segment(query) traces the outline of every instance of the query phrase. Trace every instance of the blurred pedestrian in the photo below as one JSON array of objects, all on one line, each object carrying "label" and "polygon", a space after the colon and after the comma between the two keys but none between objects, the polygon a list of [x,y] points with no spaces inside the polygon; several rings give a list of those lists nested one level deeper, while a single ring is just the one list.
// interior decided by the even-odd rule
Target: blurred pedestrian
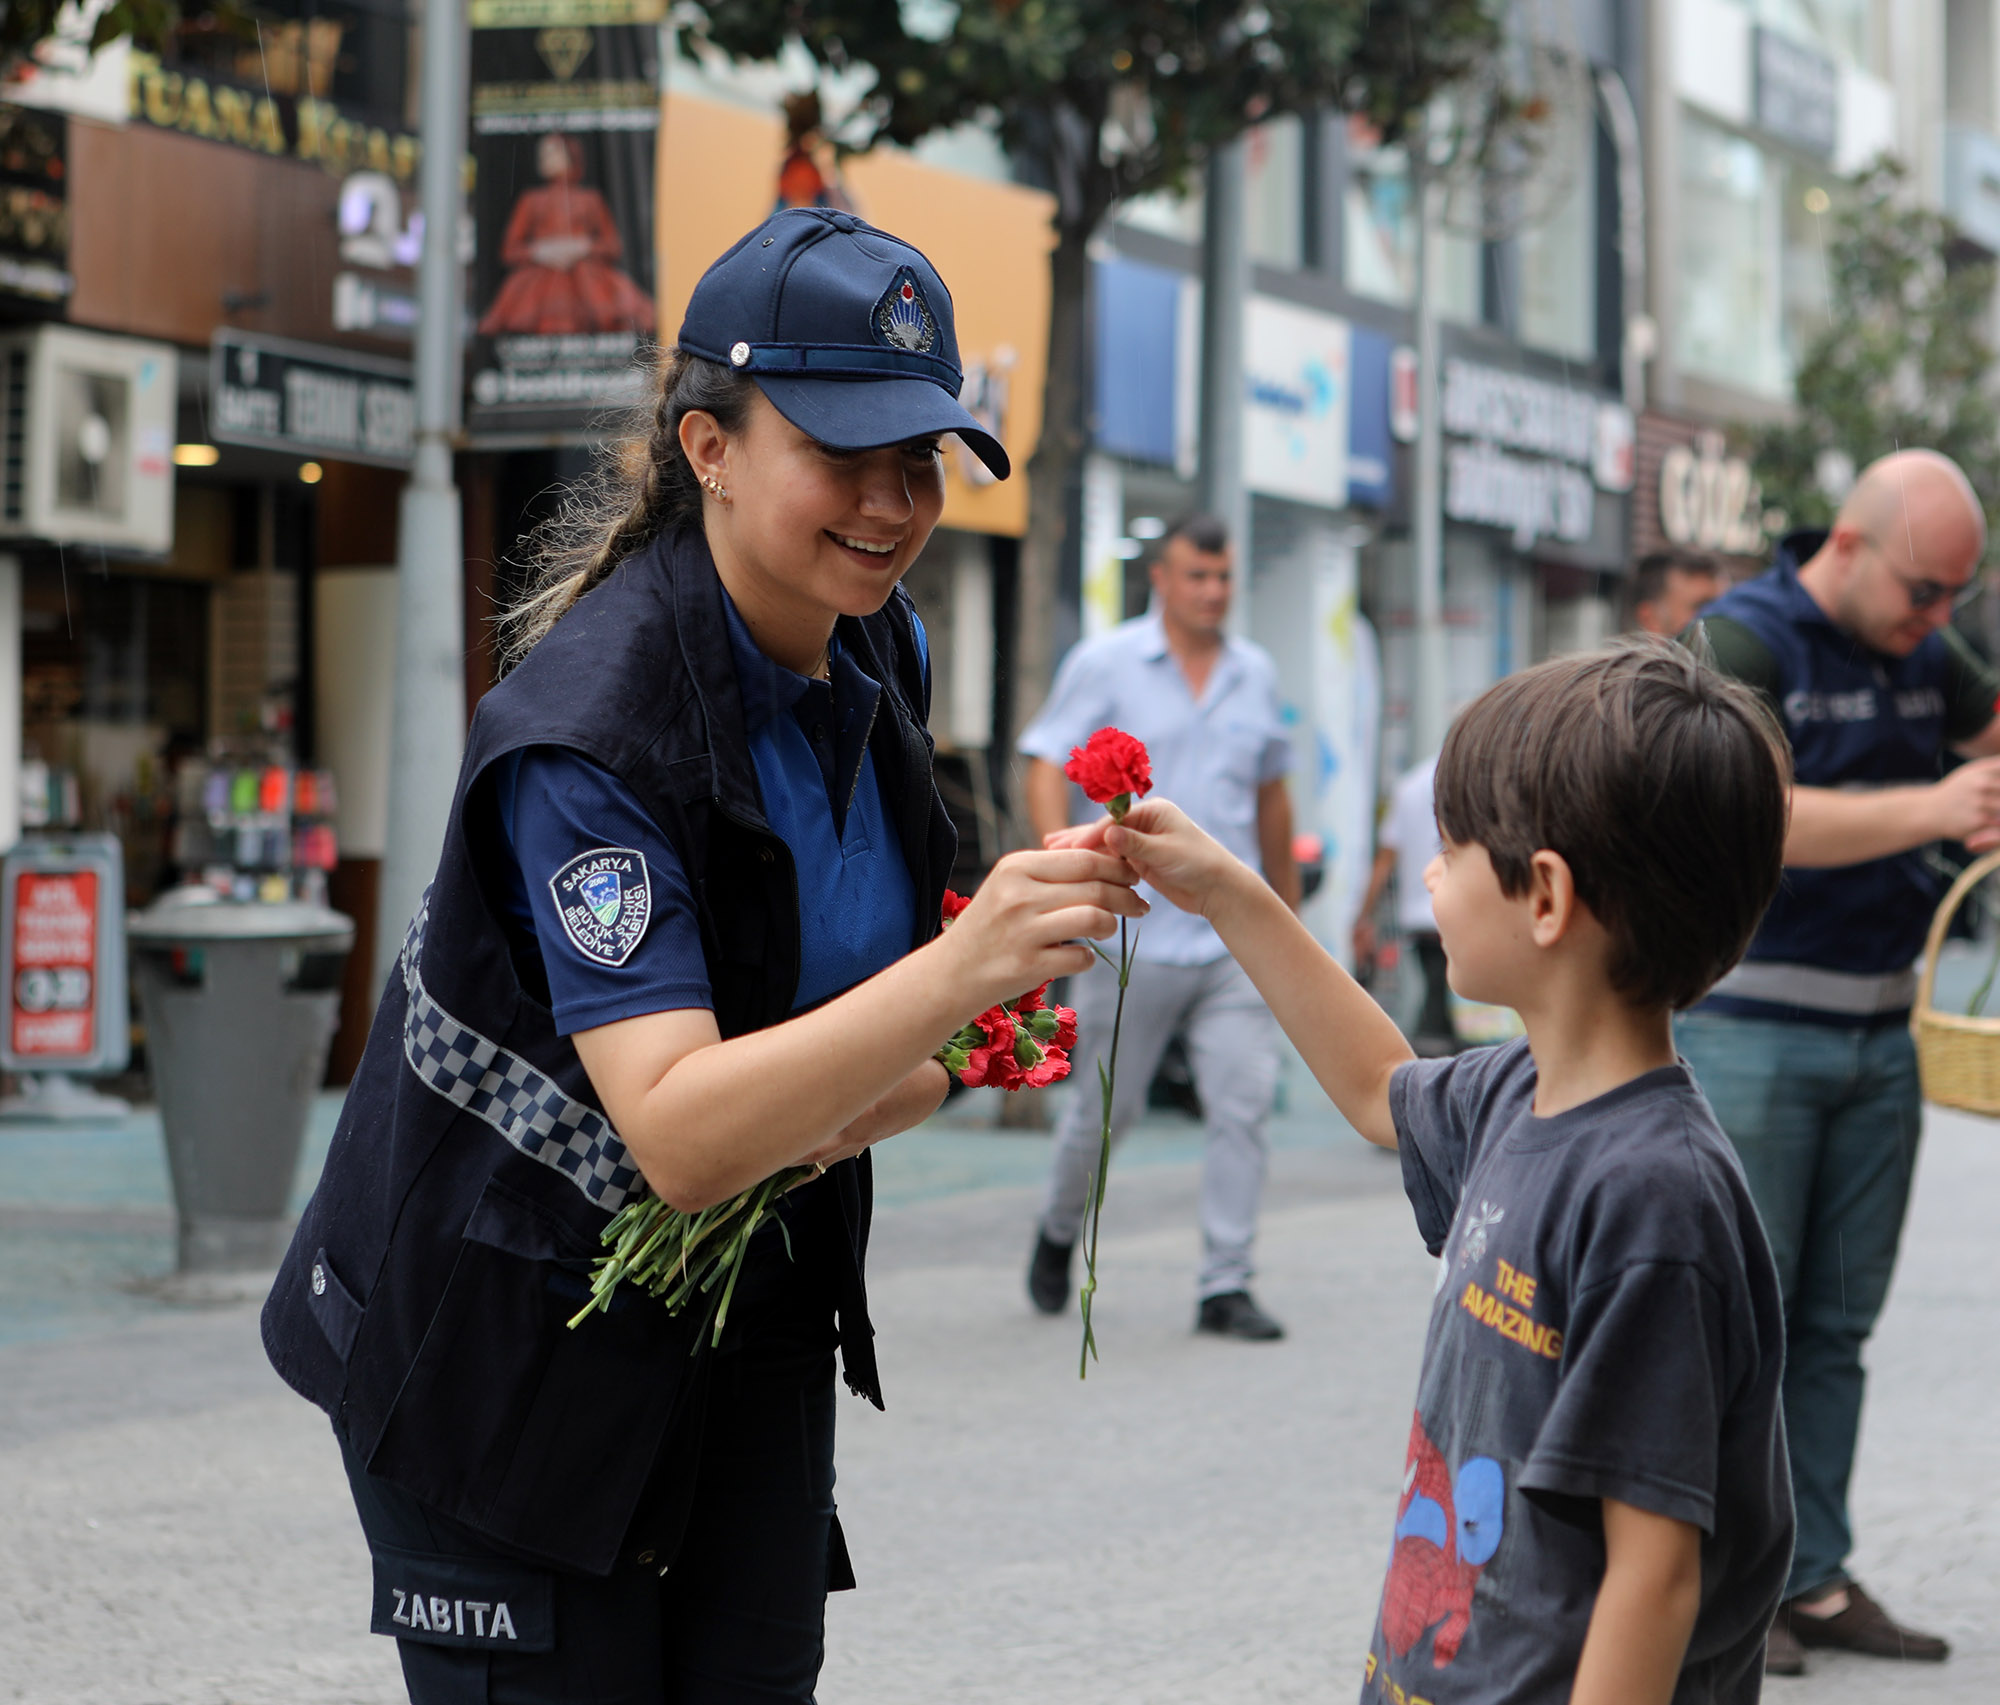
[{"label": "blurred pedestrian", "polygon": [[1433,755],[1406,770],[1393,787],[1389,808],[1378,831],[1378,845],[1369,885],[1354,927],[1352,943],[1357,969],[1373,965],[1379,952],[1373,917],[1393,876],[1396,888],[1395,919],[1407,950],[1415,955],[1423,981],[1422,1003],[1412,1029],[1412,1048],[1419,1057],[1440,1057],[1456,1052],[1460,1044],[1451,1010],[1446,955],[1437,927],[1423,870],[1442,849],[1435,813],[1433,786],[1437,760]]},{"label": "blurred pedestrian", "polygon": [[[331,1415],[374,1564],[374,1631],[396,1637],[414,1705],[630,1700],[809,1705],[822,1662],[825,1594],[854,1584],[832,1496],[836,1346],[851,1390],[881,1403],[863,1275],[871,1199],[868,1146],[926,1118],[947,1088],[933,1048],[980,1009],[1092,961],[1078,941],[1142,910],[1116,860],[1038,851],[1004,859],[946,936],[936,929],[957,842],[930,775],[927,644],[901,581],[942,512],[941,435],[956,431],[1000,478],[1006,452],[961,406],[950,296],[920,252],[842,213],[780,212],[716,263],[697,284],[638,441],[611,445],[595,496],[580,493],[542,546],[543,579],[516,615],[514,668],[478,706],[437,873],[392,976],[317,1188],[264,1310],[264,1343],[282,1376]],[[591,1316],[589,1276],[610,1213],[650,1189],[684,1212],[712,1206],[793,1165],[814,1169],[747,1247],[718,1348],[689,1313],[628,1290]]]},{"label": "blurred pedestrian", "polygon": [[[1921,450],[1889,455],[1862,472],[1830,529],[1793,532],[1779,544],[1773,568],[1714,603],[1701,624],[1717,665],[1761,691],[1791,739],[1796,773],[1784,882],[1745,958],[1678,1026],[1678,1043],[1741,1156],[1779,1267],[1788,1318],[1784,1400],[1799,1522],[1795,1557],[1770,1649],[1773,1671],[1798,1673],[1807,1647],[1836,1647],[1893,1658],[1942,1660],[1947,1642],[1898,1624],[1846,1571],[1852,1540],[1848,1493],[1865,1388],[1861,1353],[1887,1294],[1915,1167],[1921,1119],[1921,1091],[1909,1023],[1917,959],[1943,885],[1923,850],[1941,839],[1984,850],[2000,843],[2000,678],[1948,624],[1955,599],[1973,585],[1986,545],[1982,508],[1961,470],[1944,456]],[[1974,758],[1940,780],[1947,748]]]},{"label": "blurred pedestrian", "polygon": [[[1028,813],[1038,836],[1062,830],[1082,801],[1060,766],[1100,726],[1115,726],[1142,739],[1150,751],[1155,791],[1171,799],[1264,876],[1295,910],[1299,899],[1286,775],[1291,745],[1280,714],[1274,665],[1262,648],[1225,632],[1235,573],[1228,536],[1220,521],[1196,516],[1171,529],[1150,572],[1154,601],[1150,611],[1072,649],[1059,670],[1049,698],[1021,737]],[[1251,1298],[1252,1248],[1267,1157],[1265,1127],[1276,1092],[1280,1038],[1265,1004],[1205,921],[1159,906],[1140,932],[1123,1014],[1113,1134],[1120,1138],[1139,1114],[1161,1055],[1176,1032],[1183,1032],[1205,1123],[1197,1329],[1252,1341],[1282,1338],[1283,1328]],[[1059,1122],[1048,1192],[1028,1276],[1030,1298],[1045,1313],[1060,1313],[1071,1293],[1071,1264],[1101,1146],[1096,1062],[1109,1037],[1117,995],[1115,975],[1100,964],[1075,985],[1080,1037],[1072,1086]]]},{"label": "blurred pedestrian", "polygon": [[1627,626],[1669,638],[1677,637],[1688,628],[1702,607],[1725,593],[1730,582],[1717,559],[1704,552],[1671,547],[1641,556],[1635,565],[1630,587],[1631,619]]}]

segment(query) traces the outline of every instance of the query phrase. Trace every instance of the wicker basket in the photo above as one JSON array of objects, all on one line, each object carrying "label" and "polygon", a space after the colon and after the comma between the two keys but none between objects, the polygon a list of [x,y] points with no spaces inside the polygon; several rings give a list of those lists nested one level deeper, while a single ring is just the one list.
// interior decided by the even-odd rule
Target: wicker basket
[{"label": "wicker basket", "polygon": [[1961,874],[1946,895],[1933,920],[1925,950],[1924,965],[1910,1022],[1918,1052],[1924,1097],[1935,1104],[1990,1116],[2000,1116],[2000,1016],[1978,1017],[1936,1011],[1933,1005],[1934,984],[1941,950],[1949,924],[1970,890],[2000,867],[2000,850],[1984,855]]}]

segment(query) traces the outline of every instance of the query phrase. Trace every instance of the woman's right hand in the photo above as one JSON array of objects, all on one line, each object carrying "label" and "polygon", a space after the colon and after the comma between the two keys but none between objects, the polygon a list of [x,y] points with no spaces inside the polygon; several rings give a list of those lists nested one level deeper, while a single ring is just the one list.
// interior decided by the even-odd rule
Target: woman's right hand
[{"label": "woman's right hand", "polygon": [[1143,919],[1149,907],[1133,889],[1138,876],[1124,860],[1098,850],[1072,848],[1012,853],[997,862],[968,905],[933,946],[955,963],[956,979],[980,1010],[1020,995],[1058,977],[1082,974],[1095,962],[1095,951],[1078,938],[1103,938],[1115,933],[1120,919]]}]

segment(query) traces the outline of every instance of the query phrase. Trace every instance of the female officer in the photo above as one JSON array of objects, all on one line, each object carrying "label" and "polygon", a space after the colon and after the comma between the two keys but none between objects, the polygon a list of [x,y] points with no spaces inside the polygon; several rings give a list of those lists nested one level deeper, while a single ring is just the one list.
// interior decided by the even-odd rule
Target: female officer
[{"label": "female officer", "polygon": [[[1002,477],[1007,456],[963,408],[949,295],[921,253],[840,211],[782,211],[719,260],[698,285],[661,381],[649,439],[609,464],[599,506],[581,497],[544,547],[549,571],[513,630],[521,659],[476,715],[436,877],[393,973],[316,1193],[264,1312],[264,1342],[283,1377],[331,1414],[374,1560],[373,1629],[396,1637],[416,1705],[586,1699],[597,1705],[811,1700],[822,1653],[824,1593],[852,1583],[831,1495],[834,1350],[852,1389],[880,1404],[862,1277],[870,1209],[869,1145],[924,1119],[947,1087],[931,1051],[973,1013],[1091,961],[1079,942],[1144,909],[1117,861],[1077,850],[1005,858],[946,936],[935,931],[955,839],[931,781],[925,640],[901,581],[942,509],[939,435],[955,431]],[[628,1291],[571,1331],[607,1216],[644,1189],[693,1211],[803,1161],[819,1170],[753,1243],[719,1349],[656,1301]]]}]

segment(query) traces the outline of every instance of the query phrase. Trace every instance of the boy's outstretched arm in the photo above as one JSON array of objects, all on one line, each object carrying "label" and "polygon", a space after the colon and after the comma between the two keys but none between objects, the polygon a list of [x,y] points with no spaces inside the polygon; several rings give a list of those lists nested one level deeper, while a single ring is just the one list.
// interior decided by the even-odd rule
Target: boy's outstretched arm
[{"label": "boy's outstretched arm", "polygon": [[1385,1149],[1398,1146],[1388,1098],[1393,1070],[1415,1057],[1393,1021],[1324,950],[1266,881],[1192,823],[1179,808],[1162,799],[1134,803],[1121,827],[1103,821],[1050,838],[1049,845],[1098,844],[1123,858],[1173,904],[1206,917],[1257,988],[1329,1097],[1362,1136]]},{"label": "boy's outstretched arm", "polygon": [[1607,1564],[1591,1616],[1570,1705],[1670,1705],[1698,1611],[1701,1583],[1700,1530],[1690,1524],[1608,1498],[1601,1501]]}]

